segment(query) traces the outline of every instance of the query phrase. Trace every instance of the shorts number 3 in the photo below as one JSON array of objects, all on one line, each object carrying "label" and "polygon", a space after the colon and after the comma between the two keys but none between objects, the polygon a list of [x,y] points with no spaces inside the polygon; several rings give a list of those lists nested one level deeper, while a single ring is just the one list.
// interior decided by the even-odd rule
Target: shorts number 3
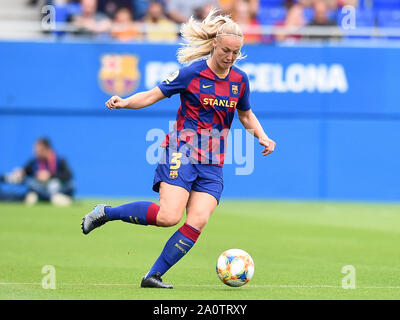
[{"label": "shorts number 3", "polygon": [[174,164],[170,166],[170,169],[174,170],[179,169],[181,165],[181,161],[179,160],[182,156],[182,153],[175,152],[171,154],[173,155],[172,156],[171,163]]}]

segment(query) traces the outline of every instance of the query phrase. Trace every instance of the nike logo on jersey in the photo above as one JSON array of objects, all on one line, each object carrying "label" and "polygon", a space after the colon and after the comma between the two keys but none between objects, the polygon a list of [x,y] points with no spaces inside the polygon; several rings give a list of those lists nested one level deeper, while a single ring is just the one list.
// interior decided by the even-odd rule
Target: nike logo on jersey
[{"label": "nike logo on jersey", "polygon": [[212,87],[212,85],[202,85],[203,88],[207,88]]}]

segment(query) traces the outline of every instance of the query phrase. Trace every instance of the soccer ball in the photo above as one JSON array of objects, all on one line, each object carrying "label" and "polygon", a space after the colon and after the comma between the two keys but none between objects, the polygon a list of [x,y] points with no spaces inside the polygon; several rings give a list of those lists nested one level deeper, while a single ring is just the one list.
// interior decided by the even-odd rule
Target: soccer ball
[{"label": "soccer ball", "polygon": [[229,249],[221,254],[218,259],[216,268],[217,274],[220,280],[225,284],[229,286],[235,287],[239,287],[249,282],[252,278],[254,274],[254,264],[253,260],[249,254],[245,251],[240,249]]}]

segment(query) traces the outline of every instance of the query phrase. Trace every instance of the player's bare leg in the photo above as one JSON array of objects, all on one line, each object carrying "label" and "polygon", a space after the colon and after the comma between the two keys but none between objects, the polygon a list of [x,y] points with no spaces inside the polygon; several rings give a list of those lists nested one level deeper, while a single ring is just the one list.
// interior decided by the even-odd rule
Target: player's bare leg
[{"label": "player's bare leg", "polygon": [[197,230],[202,231],[206,224],[207,224],[208,220],[212,213],[217,207],[218,203],[215,197],[207,193],[195,191],[191,190],[189,200],[186,207],[187,215],[186,222],[190,225],[197,229]]},{"label": "player's bare leg", "polygon": [[160,209],[157,216],[156,222],[158,226],[166,227],[173,226],[179,223],[182,218],[183,214],[189,198],[189,192],[185,189],[179,186],[171,185],[161,181],[159,191],[160,205]]}]

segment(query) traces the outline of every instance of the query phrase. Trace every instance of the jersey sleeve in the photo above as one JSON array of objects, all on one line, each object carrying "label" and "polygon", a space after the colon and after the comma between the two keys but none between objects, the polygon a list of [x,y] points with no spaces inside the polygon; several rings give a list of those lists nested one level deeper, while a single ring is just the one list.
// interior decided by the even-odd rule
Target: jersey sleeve
[{"label": "jersey sleeve", "polygon": [[180,92],[184,91],[187,87],[190,80],[191,73],[189,68],[187,66],[176,71],[158,85],[158,86],[164,95],[165,96],[169,98],[173,95]]},{"label": "jersey sleeve", "polygon": [[249,98],[250,92],[248,76],[244,73],[243,72],[243,77],[242,84],[244,87],[243,93],[239,99],[238,101],[237,108],[238,109],[242,111],[245,111],[250,110],[250,102]]}]

